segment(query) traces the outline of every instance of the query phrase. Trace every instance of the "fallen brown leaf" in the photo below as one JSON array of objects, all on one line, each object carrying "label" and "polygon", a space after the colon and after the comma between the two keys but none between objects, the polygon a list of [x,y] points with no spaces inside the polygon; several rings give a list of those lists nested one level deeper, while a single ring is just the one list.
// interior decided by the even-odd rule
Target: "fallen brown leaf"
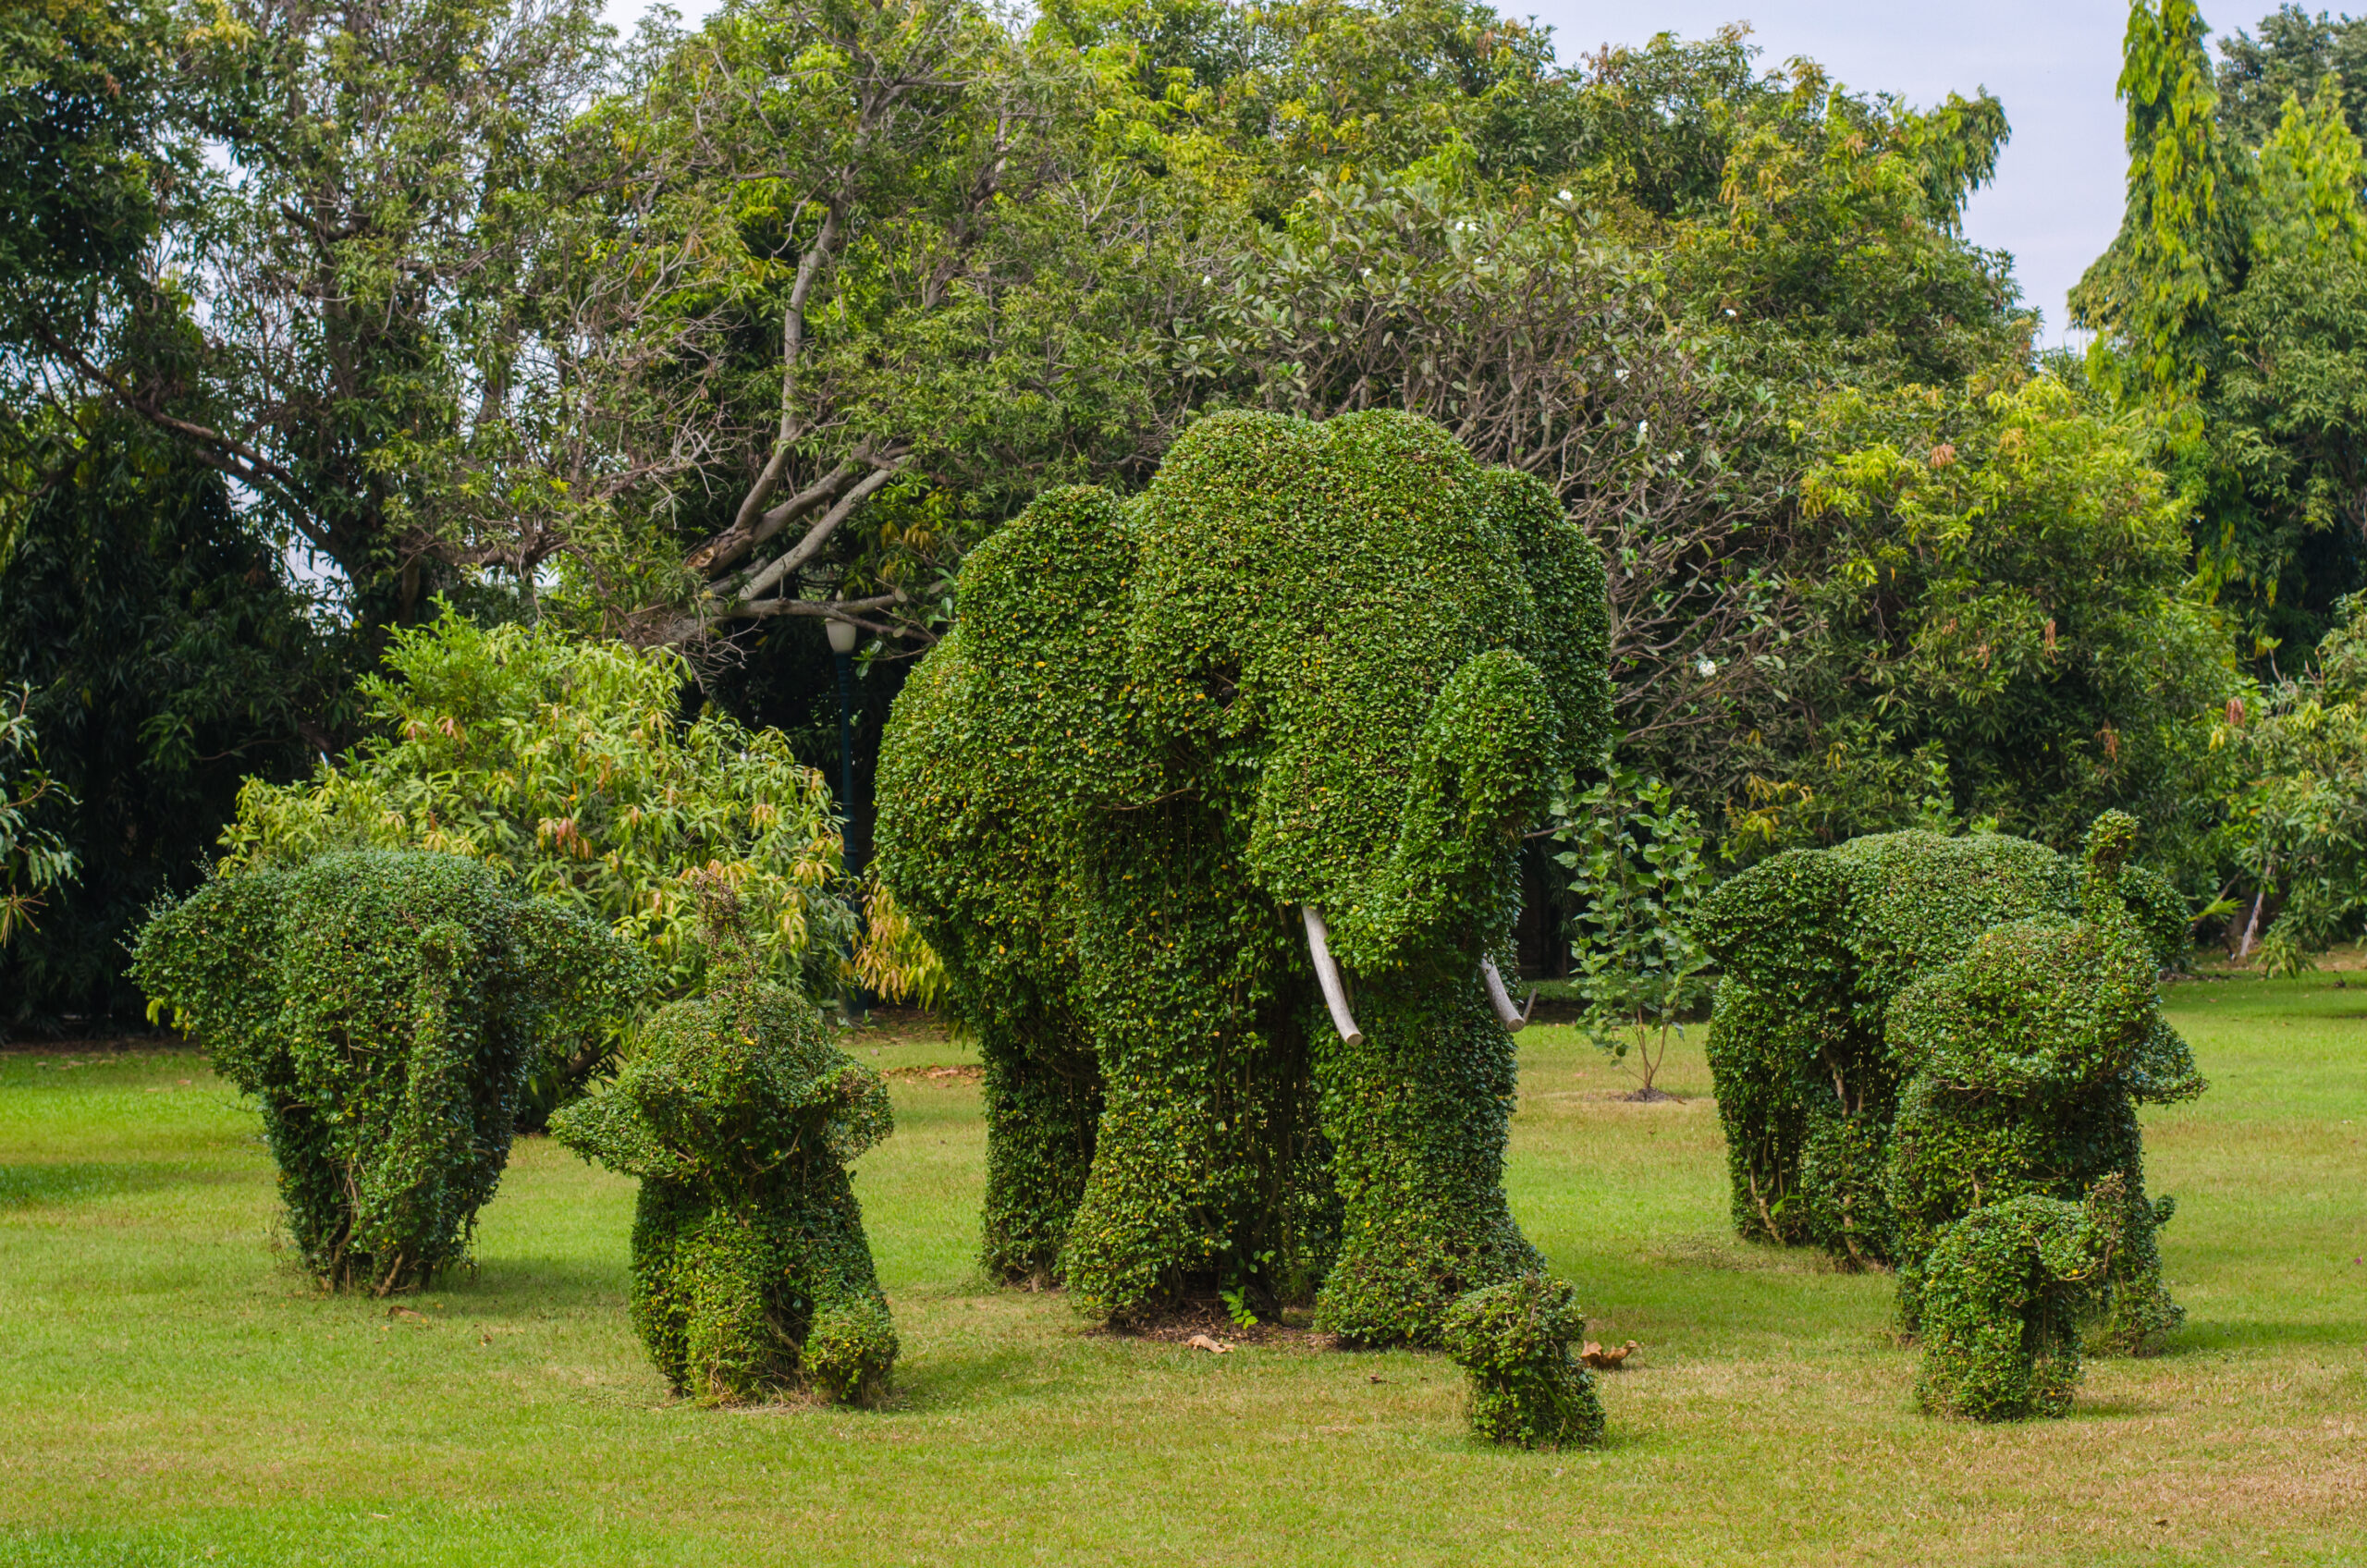
[{"label": "fallen brown leaf", "polygon": [[1217,1354],[1227,1354],[1233,1348],[1231,1344],[1220,1341],[1205,1334],[1195,1334],[1184,1342],[1187,1347]]},{"label": "fallen brown leaf", "polygon": [[1601,1369],[1618,1369],[1631,1353],[1639,1348],[1638,1342],[1630,1339],[1622,1347],[1607,1350],[1596,1341],[1585,1341],[1580,1358],[1587,1366]]},{"label": "fallen brown leaf", "polygon": [[412,1309],[397,1305],[388,1306],[387,1311],[388,1317],[399,1317],[424,1323],[430,1321],[424,1315]]}]

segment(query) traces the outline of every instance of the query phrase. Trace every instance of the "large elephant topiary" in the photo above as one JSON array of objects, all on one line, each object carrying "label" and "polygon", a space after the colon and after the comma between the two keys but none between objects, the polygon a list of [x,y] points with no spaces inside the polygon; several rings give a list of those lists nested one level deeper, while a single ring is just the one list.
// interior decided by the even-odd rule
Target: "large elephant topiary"
[{"label": "large elephant topiary", "polygon": [[1557,776],[1595,763],[1609,727],[1601,558],[1538,480],[1477,465],[1443,429],[1413,416],[1375,411],[1319,423],[1236,412],[1194,425],[1137,498],[1079,488],[1049,493],[972,556],[963,571],[959,620],[901,694],[882,751],[877,841],[885,880],[942,959],[984,1052],[990,1146],[983,1261],[1004,1278],[1058,1278],[1089,1313],[1122,1321],[1191,1289],[1238,1288],[1270,1303],[1314,1298],[1318,1323],[1355,1341],[1434,1343],[1454,1298],[1539,1267],[1500,1191],[1518,1019],[1500,980],[1517,906],[1515,851]]},{"label": "large elephant topiary", "polygon": [[292,871],[249,872],[216,879],[156,915],[140,936],[132,974],[158,1008],[207,1047],[218,1070],[260,1101],[295,1242],[305,1263],[327,1286],[385,1292],[418,1285],[464,1256],[476,1214],[499,1182],[529,1072],[546,1052],[566,1054],[583,1035],[628,1014],[655,983],[645,960],[609,929],[549,899],[523,896],[504,874],[471,858],[411,851],[325,854]]}]

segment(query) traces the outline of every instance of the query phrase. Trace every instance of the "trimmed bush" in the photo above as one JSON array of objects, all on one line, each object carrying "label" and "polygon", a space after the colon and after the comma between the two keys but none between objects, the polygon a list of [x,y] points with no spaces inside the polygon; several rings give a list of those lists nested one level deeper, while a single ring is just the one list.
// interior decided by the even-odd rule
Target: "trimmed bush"
[{"label": "trimmed bush", "polygon": [[643,1183],[632,1236],[632,1321],[674,1390],[705,1403],[744,1403],[803,1389],[840,1403],[870,1403],[885,1391],[898,1346],[846,1166],[893,1130],[889,1096],[880,1076],[834,1047],[816,1009],[793,988],[744,973],[659,1011],[629,1042],[613,1082],[558,1111],[550,1131],[565,1145]]},{"label": "trimmed bush", "polygon": [[2068,1410],[2082,1370],[2080,1333],[2118,1242],[2126,1198],[2115,1178],[2106,1178],[2082,1205],[2027,1194],[1983,1207],[1944,1228],[1928,1255],[1924,1302],[1924,1354],[1917,1386],[1918,1401],[1927,1412],[1991,1421],[2061,1415]]},{"label": "trimmed bush", "polygon": [[1441,1338],[1449,1355],[1469,1374],[1469,1418],[1474,1434],[1491,1441],[1532,1449],[1588,1444],[1600,1439],[1606,1422],[1591,1373],[1575,1356],[1571,1347],[1582,1340],[1585,1323],[1571,1285],[1542,1272],[1529,1272],[1463,1296],[1445,1314]]},{"label": "trimmed bush", "polygon": [[217,1068],[260,1101],[295,1242],[307,1266],[328,1286],[383,1293],[420,1285],[465,1256],[475,1215],[495,1192],[510,1144],[525,1073],[538,1051],[625,1016],[655,981],[647,964],[615,935],[551,900],[521,897],[500,873],[470,859],[423,852],[374,851],[325,855],[293,871],[252,873],[214,880],[155,915],[140,936],[132,974],[160,1011],[208,1048]]},{"label": "trimmed bush", "polygon": [[[882,748],[877,843],[883,880],[943,962],[955,1009],[979,1032],[990,1141],[983,1261],[1005,1279],[1060,1278],[1083,1311],[1120,1322],[1154,1313],[1184,1292],[1240,1289],[1260,1303],[1315,1300],[1318,1323],[1353,1341],[1434,1345],[1456,1297],[1538,1268],[1500,1188],[1515,1054],[1480,985],[1482,957],[1509,960],[1520,831],[1540,818],[1553,777],[1598,762],[1607,727],[1606,624],[1600,557],[1537,480],[1478,467],[1447,432],[1419,418],[1375,411],[1318,423],[1237,412],[1202,420],[1175,444],[1147,491],[1130,501],[1087,488],[1049,492],[964,563],[959,622],[904,687]],[[1354,990],[1355,1040],[1334,1026],[1318,988],[1301,906],[1319,908]]]}]

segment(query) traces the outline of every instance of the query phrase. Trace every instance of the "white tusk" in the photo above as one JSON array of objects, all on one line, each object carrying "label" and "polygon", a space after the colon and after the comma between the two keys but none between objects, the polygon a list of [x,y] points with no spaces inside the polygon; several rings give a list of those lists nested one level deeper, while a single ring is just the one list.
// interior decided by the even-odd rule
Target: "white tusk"
[{"label": "white tusk", "polygon": [[1328,948],[1328,929],[1318,908],[1310,904],[1302,908],[1312,959],[1334,1025],[1343,1041],[1354,1047],[1363,1046],[1365,1037],[1351,1015],[1343,978]]},{"label": "white tusk", "polygon": [[[1515,1010],[1501,973],[1491,958],[1483,957],[1481,962],[1482,976],[1491,1007],[1508,1032],[1518,1032],[1528,1020],[1528,1009]],[[1535,995],[1533,991],[1529,999],[1529,1008],[1533,1009]]]}]

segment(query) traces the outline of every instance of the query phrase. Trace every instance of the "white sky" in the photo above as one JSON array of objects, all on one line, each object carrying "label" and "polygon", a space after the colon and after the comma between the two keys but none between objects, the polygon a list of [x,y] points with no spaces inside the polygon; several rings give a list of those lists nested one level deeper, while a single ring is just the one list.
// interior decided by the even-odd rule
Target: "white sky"
[{"label": "white sky", "polygon": [[[2123,205],[2122,111],[2115,96],[2127,0],[1497,0],[1506,13],[1528,12],[1553,28],[1558,52],[1566,63],[1607,42],[1638,43],[1660,30],[1701,38],[1730,19],[1750,21],[1766,67],[1801,54],[1815,58],[1853,91],[1897,92],[1918,105],[1986,86],[2002,100],[2014,130],[1995,182],[1972,199],[1967,230],[1975,243],[2013,252],[2025,300],[2044,312],[2044,342],[2063,340],[2066,293],[2116,232]],[[2246,0],[2234,10],[2210,0],[2212,20],[2222,30],[2254,29],[2275,0]],[[638,18],[647,0],[608,0],[608,18],[621,28]],[[674,0],[690,22],[713,9],[713,0]]]},{"label": "white sky", "polygon": [[[2123,0],[1659,0],[1643,6],[1592,0],[1531,0],[1538,19],[1553,27],[1559,55],[1569,61],[1606,42],[1635,43],[1659,30],[1702,37],[1727,20],[1748,20],[1766,67],[1802,54],[1821,62],[1837,80],[1857,92],[1895,92],[1919,106],[1985,86],[2001,99],[2013,132],[1993,183],[1971,200],[1966,228],[1974,243],[2012,251],[2025,300],[2044,313],[2043,341],[2063,340],[2066,293],[2117,230],[2124,204],[2123,112],[2115,93],[2128,8]],[[2218,28],[2252,30],[2275,0],[2252,0],[2223,17],[2224,4],[2204,0]]]}]

